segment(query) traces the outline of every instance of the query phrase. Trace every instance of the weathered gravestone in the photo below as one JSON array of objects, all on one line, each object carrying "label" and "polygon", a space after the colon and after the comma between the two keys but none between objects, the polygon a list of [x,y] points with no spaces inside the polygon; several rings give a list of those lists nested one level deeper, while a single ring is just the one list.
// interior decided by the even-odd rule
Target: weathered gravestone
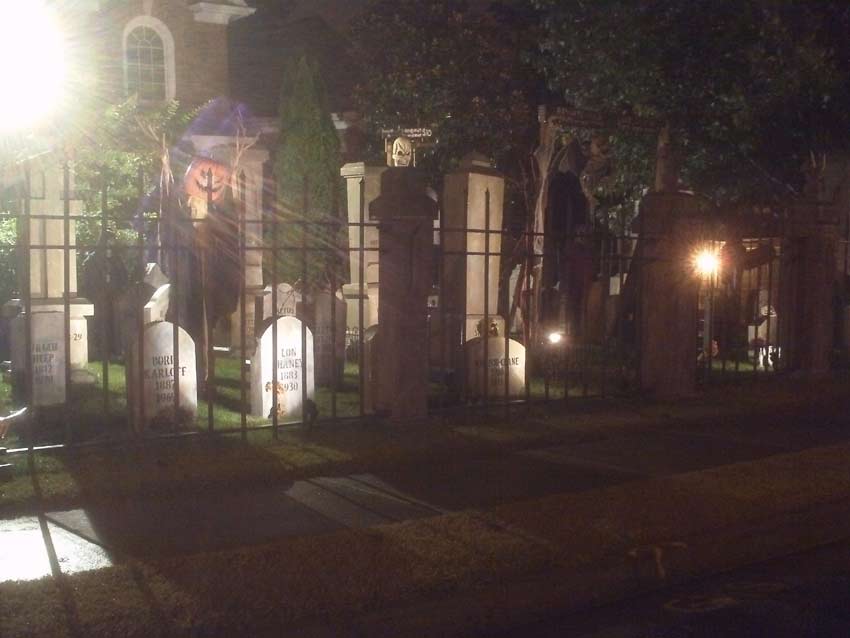
[{"label": "weathered gravestone", "polygon": [[273,315],[280,316],[296,316],[299,304],[302,302],[302,294],[294,289],[289,283],[280,283],[277,287],[276,301],[277,309],[275,313],[272,312],[273,299],[272,298],[272,286],[268,286],[264,289],[263,306],[263,319],[270,319]]},{"label": "weathered gravestone", "polygon": [[328,291],[323,291],[314,295],[313,312],[315,333],[316,381],[319,385],[331,385],[336,380],[341,381],[343,375],[345,358],[346,304],[339,292],[335,295]]},{"label": "weathered gravestone", "polygon": [[[277,415],[280,422],[300,422],[304,413],[304,397],[312,401],[315,395],[313,335],[310,330],[294,317],[280,317],[263,331],[251,360],[251,413],[256,416],[271,418],[274,402],[274,393],[277,392]],[[274,329],[277,325],[277,357],[274,356]],[[306,356],[302,341],[302,325],[306,342]]]},{"label": "weathered gravestone", "polygon": [[[142,341],[143,366],[139,365],[139,341],[131,350],[127,365],[127,390],[133,425],[136,431],[142,432],[147,430],[166,431],[192,426],[197,410],[198,400],[195,343],[184,329],[177,327],[178,350],[176,358],[174,350],[174,324],[162,321],[145,326]],[[175,392],[179,397],[179,402],[175,404]],[[138,378],[141,367],[142,379]]]},{"label": "weathered gravestone", "polygon": [[[465,392],[467,399],[476,400],[486,396],[492,400],[503,400],[507,398],[520,398],[525,396],[526,386],[526,348],[515,340],[508,340],[507,347],[504,337],[489,337],[486,341],[481,338],[475,338],[465,343],[466,379]],[[508,383],[507,394],[505,386],[506,374]]]},{"label": "weathered gravestone", "polygon": [[164,321],[168,312],[170,303],[170,284],[164,284],[157,289],[144,307],[144,320],[146,324],[159,321]]},{"label": "weathered gravestone", "polygon": [[[65,326],[64,314],[60,312],[41,312],[32,314],[31,344],[32,406],[49,406],[65,403],[67,382],[66,377]],[[25,386],[26,364],[25,348],[26,326],[26,316],[17,316],[12,321],[12,373],[17,393],[23,393]]]}]

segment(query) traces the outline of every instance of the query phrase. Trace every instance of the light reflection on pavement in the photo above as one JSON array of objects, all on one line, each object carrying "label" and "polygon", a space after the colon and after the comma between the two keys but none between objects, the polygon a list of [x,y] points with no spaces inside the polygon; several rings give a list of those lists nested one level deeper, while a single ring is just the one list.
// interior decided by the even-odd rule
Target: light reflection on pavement
[{"label": "light reflection on pavement", "polygon": [[[0,582],[19,580],[34,580],[52,575],[48,546],[37,517],[23,517],[4,521],[0,529]],[[58,526],[47,521],[46,526],[61,572],[69,574],[112,566],[112,562],[106,550]]]}]

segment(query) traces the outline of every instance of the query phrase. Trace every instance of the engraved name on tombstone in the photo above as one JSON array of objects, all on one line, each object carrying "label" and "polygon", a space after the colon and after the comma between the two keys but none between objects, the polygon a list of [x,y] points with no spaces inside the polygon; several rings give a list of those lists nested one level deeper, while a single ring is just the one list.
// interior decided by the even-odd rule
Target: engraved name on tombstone
[{"label": "engraved name on tombstone", "polygon": [[303,326],[306,350],[302,348],[302,322],[294,317],[281,317],[276,320],[277,332],[277,357],[274,356],[274,323],[269,322],[263,332],[251,361],[251,414],[272,419],[275,392],[277,396],[277,416],[280,423],[296,422],[302,419],[305,390],[307,399],[313,400],[315,395],[313,335],[309,328]]},{"label": "engraved name on tombstone", "polygon": [[508,398],[518,398],[524,396],[526,380],[525,374],[526,350],[522,344],[513,340],[508,340],[508,349],[505,348],[505,339],[501,337],[491,337],[487,339],[486,365],[485,363],[484,340],[478,336],[465,344],[466,356],[466,394],[468,399],[479,399],[485,395],[485,377],[486,379],[486,394],[491,399],[505,399],[505,375],[508,374]]},{"label": "engraved name on tombstone", "polygon": [[[128,397],[132,411],[134,426],[137,431],[154,430],[169,430],[190,427],[196,415],[198,401],[195,344],[189,334],[183,328],[178,328],[178,357],[174,352],[174,325],[169,322],[161,321],[147,325],[144,330],[142,378],[139,382],[138,346],[132,350],[128,366]],[[179,405],[175,407],[175,388],[179,389]],[[144,409],[137,397],[141,384]]]}]

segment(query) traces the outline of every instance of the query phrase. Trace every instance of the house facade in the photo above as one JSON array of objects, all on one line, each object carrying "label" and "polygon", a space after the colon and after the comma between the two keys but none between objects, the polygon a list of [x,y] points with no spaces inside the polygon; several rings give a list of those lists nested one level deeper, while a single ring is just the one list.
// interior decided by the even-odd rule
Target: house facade
[{"label": "house facade", "polygon": [[244,0],[212,0],[204,3],[191,0],[121,0],[100,3],[96,10],[98,73],[103,96],[107,101],[114,102],[136,94],[141,102],[162,102],[175,99],[185,106],[198,106],[213,98],[229,95],[228,28],[230,24],[255,12]]}]

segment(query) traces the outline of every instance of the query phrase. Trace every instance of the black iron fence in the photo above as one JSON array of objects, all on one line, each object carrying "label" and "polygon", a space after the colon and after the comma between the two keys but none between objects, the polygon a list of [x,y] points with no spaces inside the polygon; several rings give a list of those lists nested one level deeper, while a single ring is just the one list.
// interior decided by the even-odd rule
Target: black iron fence
[{"label": "black iron fence", "polygon": [[[31,418],[12,430],[5,445],[20,449],[57,444],[80,445],[203,432],[247,437],[250,431],[268,429],[275,438],[283,426],[382,418],[373,401],[374,361],[369,360],[380,287],[369,280],[381,250],[366,239],[379,228],[362,197],[354,219],[311,216],[306,198],[299,211],[270,206],[249,215],[244,174],[234,180],[232,197],[218,195],[209,171],[202,200],[187,201],[173,193],[148,197],[148,186],[139,180],[139,202],[152,202],[132,215],[110,210],[105,186],[99,211],[76,210],[68,164],[64,165],[61,210],[33,210],[28,173],[12,198],[18,206],[2,215],[18,225],[14,238],[0,248],[7,263],[17,269],[16,301],[4,306],[4,350],[11,358],[0,392],[6,411],[27,405]],[[490,227],[489,206],[483,228],[440,224],[434,235],[433,290],[426,305],[405,310],[427,317],[426,344],[397,343],[398,348],[417,348],[428,358],[428,412],[448,418],[472,411],[512,419],[537,402],[562,402],[632,393],[640,387],[641,243],[655,241],[650,235],[617,234],[598,227],[558,236]],[[709,232],[701,248],[727,266],[700,272],[695,261],[681,264],[682,271],[699,289],[698,316],[694,317],[694,363],[703,382],[769,376],[782,370],[783,224],[758,224],[728,240]],[[481,312],[469,313],[468,291],[480,293]],[[44,319],[61,317],[61,331]],[[282,270],[298,278],[284,283]],[[470,250],[470,237],[481,249]]]}]

